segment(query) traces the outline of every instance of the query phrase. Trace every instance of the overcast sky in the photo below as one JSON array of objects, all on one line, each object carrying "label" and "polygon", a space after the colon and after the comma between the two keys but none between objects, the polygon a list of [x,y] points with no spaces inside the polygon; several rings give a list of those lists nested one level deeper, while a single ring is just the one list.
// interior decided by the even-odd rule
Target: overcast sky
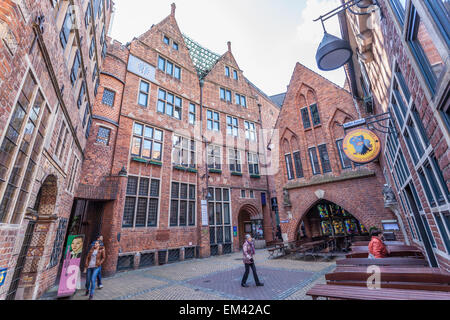
[{"label": "overcast sky", "polygon": [[[330,72],[319,72],[315,60],[316,50],[323,36],[323,32],[320,22],[313,22],[312,20],[338,6],[340,0],[115,0],[115,15],[111,32],[111,36],[124,44],[143,33],[170,14],[170,3],[176,2],[176,18],[182,32],[202,45],[220,55],[227,51],[227,41],[232,41],[232,52],[245,76],[267,94],[272,95],[285,92],[296,63],[301,63],[341,86],[343,86],[345,79],[343,68]],[[338,19],[336,15],[326,22],[327,32],[340,36]]]}]

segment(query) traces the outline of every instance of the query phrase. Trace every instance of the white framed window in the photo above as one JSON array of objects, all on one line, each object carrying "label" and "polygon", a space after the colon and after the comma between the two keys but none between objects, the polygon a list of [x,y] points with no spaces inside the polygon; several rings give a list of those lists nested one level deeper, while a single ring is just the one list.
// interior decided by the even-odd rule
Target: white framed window
[{"label": "white framed window", "polygon": [[221,167],[222,162],[221,153],[221,146],[214,145],[210,144],[207,149],[208,153],[207,158],[208,164],[208,168],[210,169],[214,169],[221,170],[222,166]]},{"label": "white framed window", "polygon": [[230,135],[237,137],[238,137],[238,133],[239,129],[238,124],[238,119],[234,117],[230,116],[227,116],[227,134]]},{"label": "white framed window", "polygon": [[257,138],[256,132],[256,128],[255,123],[247,121],[244,121],[245,135],[246,139],[252,141],[256,141],[256,136]]},{"label": "white framed window", "polygon": [[173,165],[176,165],[185,167],[196,168],[196,142],[192,139],[176,135],[173,135],[173,144],[172,159]]},{"label": "white framed window", "polygon": [[220,131],[220,117],[219,113],[211,110],[207,110],[207,129],[213,131]]},{"label": "white framed window", "polygon": [[228,149],[229,153],[229,168],[231,172],[236,172],[240,173],[242,172],[241,161],[241,154],[240,150],[236,149]]}]

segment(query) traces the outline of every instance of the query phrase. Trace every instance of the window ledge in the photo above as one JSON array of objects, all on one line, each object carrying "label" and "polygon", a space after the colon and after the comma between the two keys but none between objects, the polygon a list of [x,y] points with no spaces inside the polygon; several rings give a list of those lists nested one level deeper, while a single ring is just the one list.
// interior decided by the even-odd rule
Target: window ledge
[{"label": "window ledge", "polygon": [[222,170],[216,169],[209,169],[209,173],[213,173],[222,174]]},{"label": "window ledge", "polygon": [[244,175],[240,172],[231,172],[231,175],[234,176],[241,176]]},{"label": "window ledge", "polygon": [[134,161],[142,163],[150,164],[160,166],[162,166],[162,162],[160,161],[155,160],[151,160],[139,157],[132,157],[131,160]]},{"label": "window ledge", "polygon": [[187,172],[196,173],[198,172],[198,170],[194,168],[181,166],[182,165],[173,165],[173,169]]},{"label": "window ledge", "polygon": [[261,175],[256,174],[252,174],[251,173],[250,178],[259,179],[261,178]]}]

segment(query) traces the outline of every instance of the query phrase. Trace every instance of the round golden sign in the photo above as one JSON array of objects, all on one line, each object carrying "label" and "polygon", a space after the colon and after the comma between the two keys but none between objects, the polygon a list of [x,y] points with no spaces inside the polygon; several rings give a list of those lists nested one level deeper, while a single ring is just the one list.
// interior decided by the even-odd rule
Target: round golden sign
[{"label": "round golden sign", "polygon": [[343,148],[344,152],[348,158],[352,161],[356,163],[363,164],[371,162],[375,160],[379,155],[381,151],[381,143],[379,137],[373,132],[369,130],[365,129],[356,129],[349,132],[345,137],[343,141]]}]

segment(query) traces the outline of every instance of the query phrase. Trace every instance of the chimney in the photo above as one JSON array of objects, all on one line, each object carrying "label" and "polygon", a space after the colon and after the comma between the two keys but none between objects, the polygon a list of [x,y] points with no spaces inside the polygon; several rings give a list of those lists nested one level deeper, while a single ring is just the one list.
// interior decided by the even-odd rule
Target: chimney
[{"label": "chimney", "polygon": [[228,52],[232,53],[231,52],[231,43],[229,40],[227,43],[228,48]]},{"label": "chimney", "polygon": [[175,2],[174,4],[173,2],[171,5],[171,16],[175,16],[176,6]]}]

